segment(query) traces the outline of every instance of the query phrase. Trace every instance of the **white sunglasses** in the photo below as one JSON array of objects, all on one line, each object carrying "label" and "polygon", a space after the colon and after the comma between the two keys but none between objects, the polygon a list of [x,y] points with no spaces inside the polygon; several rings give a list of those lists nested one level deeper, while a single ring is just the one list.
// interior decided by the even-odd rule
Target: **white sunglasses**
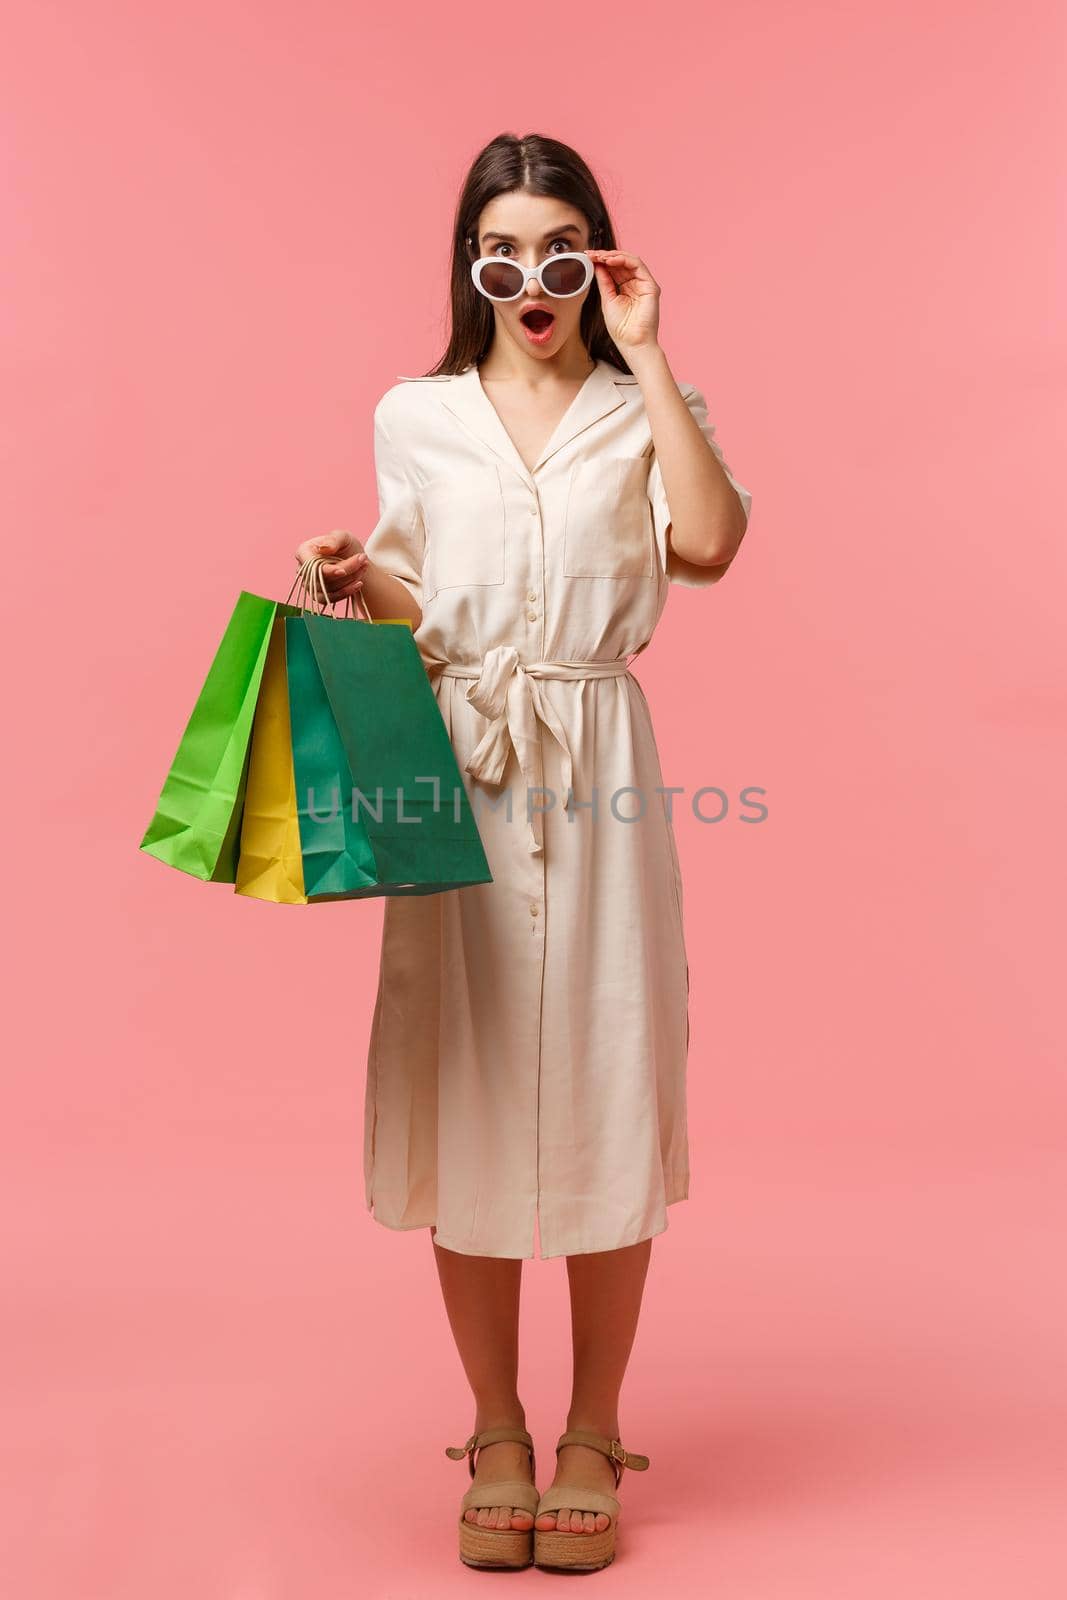
[{"label": "white sunglasses", "polygon": [[493,256],[479,258],[471,266],[471,274],[477,290],[490,300],[503,302],[515,300],[524,294],[529,281],[534,278],[546,295],[556,298],[569,298],[582,293],[594,276],[594,267],[589,256],[580,251],[551,254],[535,268],[528,268],[513,259]]}]

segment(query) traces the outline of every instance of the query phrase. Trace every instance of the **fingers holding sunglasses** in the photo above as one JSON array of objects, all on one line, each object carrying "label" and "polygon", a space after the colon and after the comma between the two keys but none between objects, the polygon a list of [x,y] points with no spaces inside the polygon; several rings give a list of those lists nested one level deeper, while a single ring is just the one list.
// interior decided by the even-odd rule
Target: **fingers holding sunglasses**
[{"label": "fingers holding sunglasses", "polygon": [[635,281],[658,287],[648,268],[640,258],[621,251],[598,251],[589,251],[590,258],[594,258],[594,266],[598,266],[609,272],[616,282]]},{"label": "fingers holding sunglasses", "polygon": [[661,292],[660,287],[649,271],[640,262],[636,269],[631,270],[624,265],[613,263],[598,263],[597,281],[605,298],[610,302],[621,297],[632,302],[642,302],[657,303]]},{"label": "fingers holding sunglasses", "polygon": [[594,263],[607,331],[616,344],[632,348],[654,341],[658,330],[660,288],[641,259],[622,251],[598,250],[589,254],[598,258]]}]

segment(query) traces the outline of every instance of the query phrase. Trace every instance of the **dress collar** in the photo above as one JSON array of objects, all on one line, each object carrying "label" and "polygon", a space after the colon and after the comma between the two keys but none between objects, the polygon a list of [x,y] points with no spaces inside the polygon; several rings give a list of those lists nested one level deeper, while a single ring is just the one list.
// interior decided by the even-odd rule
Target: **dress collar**
[{"label": "dress collar", "polygon": [[467,429],[520,475],[529,486],[533,485],[535,473],[556,453],[580,433],[627,402],[621,385],[637,381],[631,376],[623,373],[602,358],[598,358],[595,368],[586,379],[544,447],[531,472],[522,459],[499,415],[483,388],[477,366],[473,365],[440,387],[440,403]]}]

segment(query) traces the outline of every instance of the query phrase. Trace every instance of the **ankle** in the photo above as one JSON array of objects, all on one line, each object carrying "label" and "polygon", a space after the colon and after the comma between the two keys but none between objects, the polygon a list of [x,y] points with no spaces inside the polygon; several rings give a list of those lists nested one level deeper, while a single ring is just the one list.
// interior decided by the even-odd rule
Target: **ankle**
[{"label": "ankle", "polygon": [[504,1427],[526,1429],[526,1417],[524,1408],[517,1398],[500,1401],[476,1401],[476,1411],[473,1431],[479,1433],[493,1428]]},{"label": "ankle", "polygon": [[567,1414],[566,1431],[580,1431],[596,1433],[610,1439],[620,1438],[617,1416],[605,1418],[603,1414],[597,1415],[588,1411],[577,1411]]}]

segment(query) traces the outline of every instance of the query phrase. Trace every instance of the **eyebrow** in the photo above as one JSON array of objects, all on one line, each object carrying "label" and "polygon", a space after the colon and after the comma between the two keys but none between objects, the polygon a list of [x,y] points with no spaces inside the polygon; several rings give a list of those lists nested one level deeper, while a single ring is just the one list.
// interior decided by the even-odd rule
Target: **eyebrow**
[{"label": "eyebrow", "polygon": [[[548,230],[543,236],[542,241],[566,233],[580,233],[580,228],[572,223]],[[496,232],[488,232],[482,235],[483,242],[492,241],[516,243],[520,242],[513,236]]]}]

